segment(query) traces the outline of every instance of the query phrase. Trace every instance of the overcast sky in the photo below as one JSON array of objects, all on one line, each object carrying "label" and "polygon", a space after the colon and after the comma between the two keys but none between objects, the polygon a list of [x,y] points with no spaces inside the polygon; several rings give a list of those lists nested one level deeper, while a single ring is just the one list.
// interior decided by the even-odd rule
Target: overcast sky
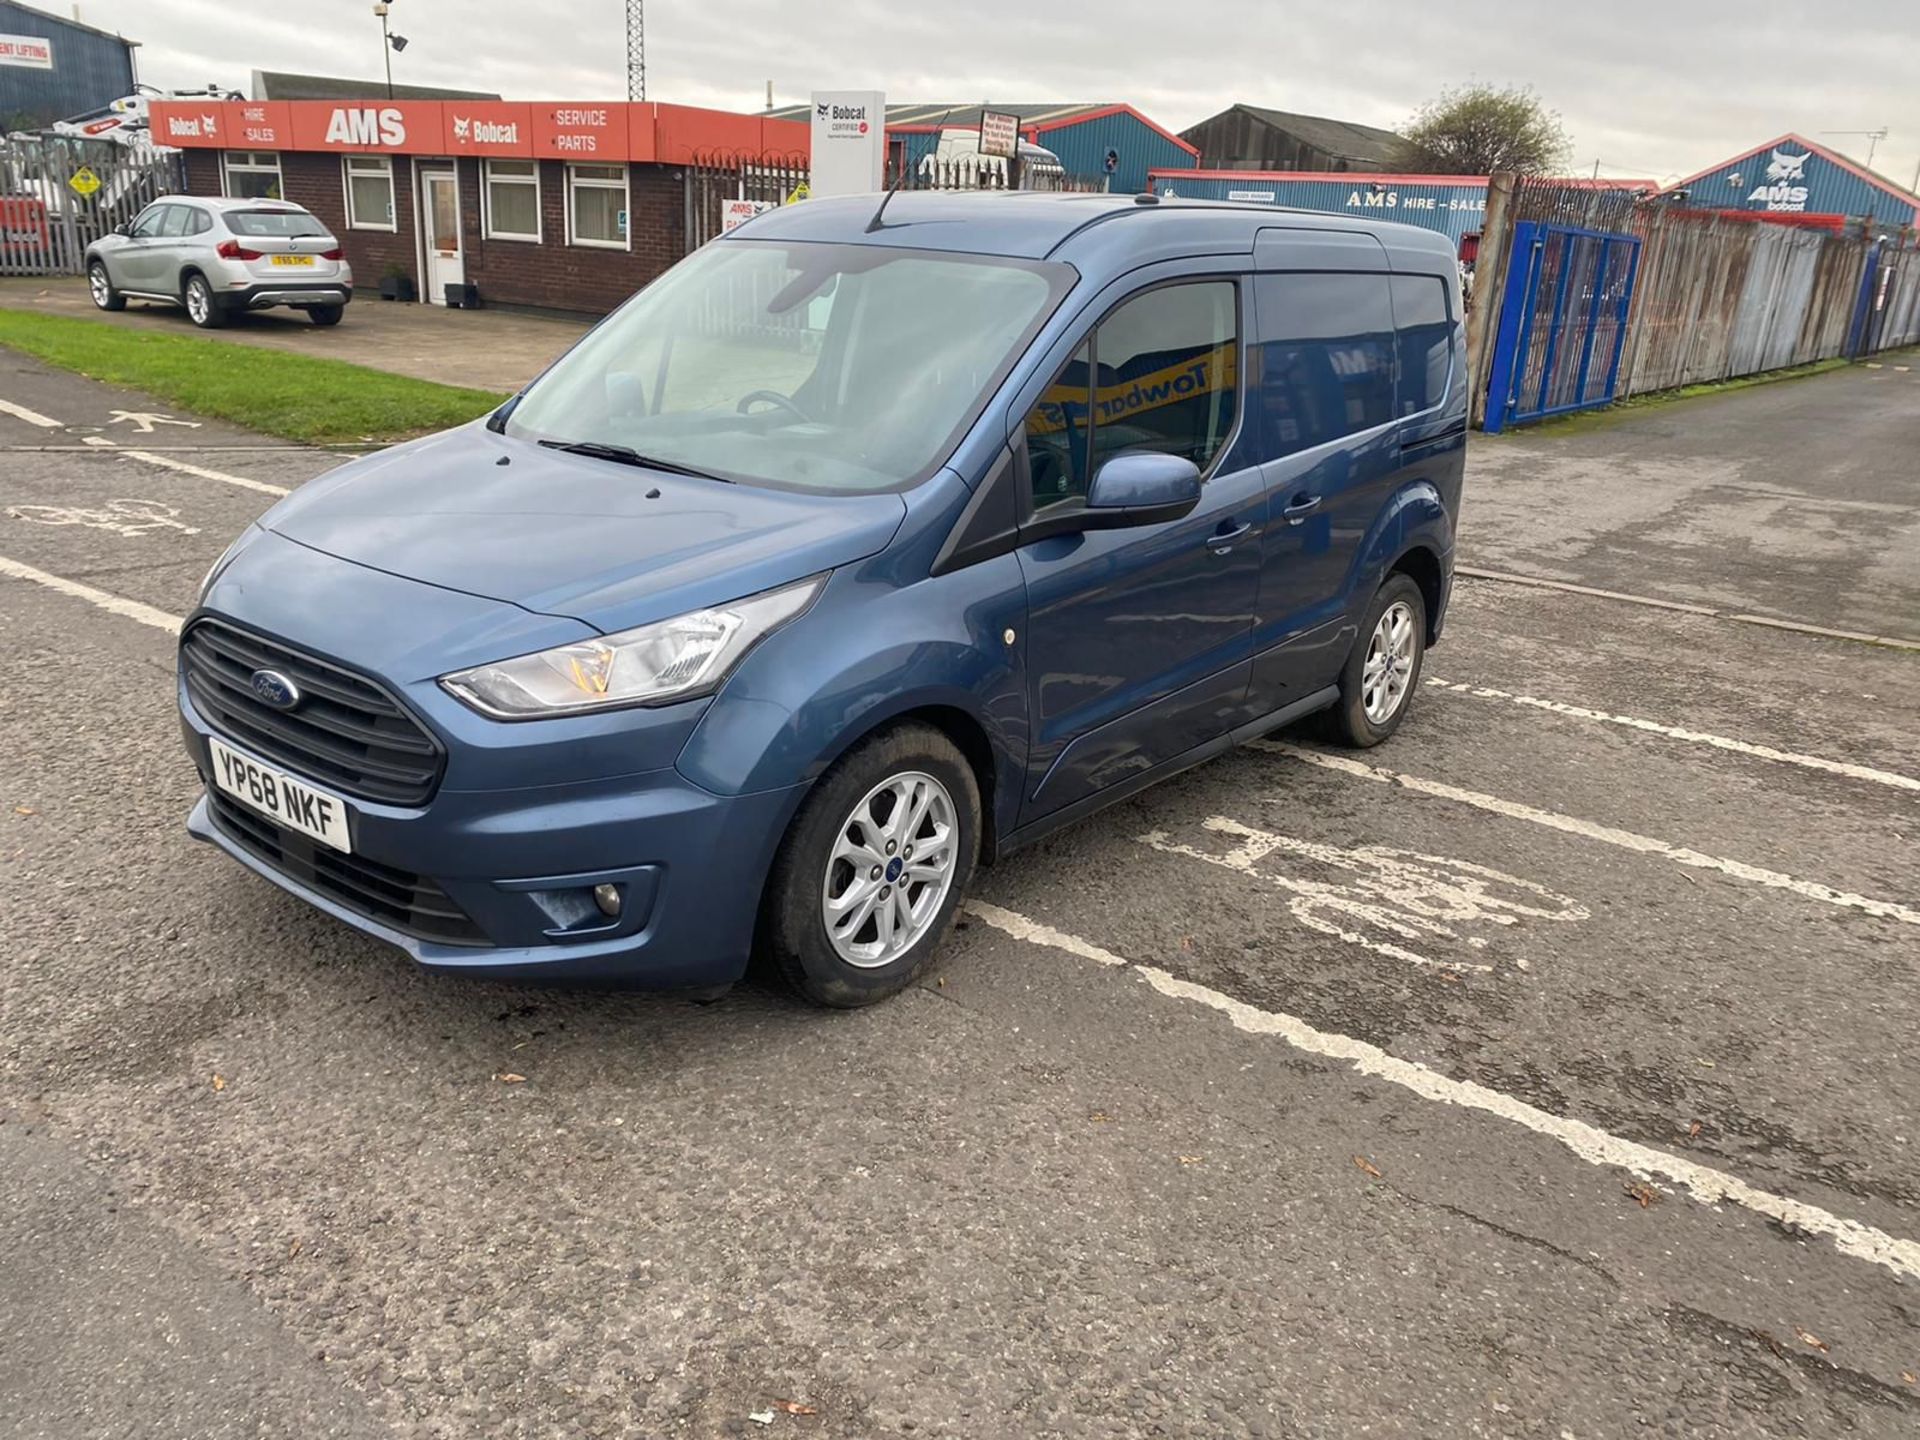
[{"label": "overcast sky", "polygon": [[[800,101],[814,88],[881,88],[891,101],[1127,101],[1176,132],[1236,100],[1397,128],[1420,102],[1446,86],[1472,79],[1532,85],[1563,116],[1581,170],[1667,179],[1694,172],[1791,129],[1864,159],[1868,139],[1822,132],[1888,130],[1873,167],[1905,186],[1920,160],[1920,5],[1908,0],[1622,0],[1574,5],[1547,0],[1230,0],[660,0],[647,0],[648,99],[758,110],[769,78],[780,104]],[[391,26],[411,42],[393,61],[396,80],[497,90],[511,99],[604,99],[624,96],[624,0],[392,0]],[[83,19],[141,41],[141,78],[167,87],[214,82],[246,91],[253,68],[374,76],[381,71],[380,33],[369,0],[297,0],[281,5],[210,0],[80,0]]]}]

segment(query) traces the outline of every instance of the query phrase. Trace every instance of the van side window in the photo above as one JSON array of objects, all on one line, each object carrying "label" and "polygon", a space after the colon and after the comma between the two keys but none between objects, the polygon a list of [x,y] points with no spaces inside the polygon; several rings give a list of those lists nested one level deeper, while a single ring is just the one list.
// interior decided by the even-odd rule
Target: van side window
[{"label": "van side window", "polygon": [[1259,339],[1253,362],[1258,382],[1256,405],[1262,458],[1276,459],[1390,422],[1394,415],[1394,322],[1386,274],[1263,274],[1254,281]]},{"label": "van side window", "polygon": [[1091,404],[1091,339],[1080,347],[1027,415],[1024,424],[1033,509],[1037,511],[1064,500],[1085,498],[1090,476],[1087,461]]},{"label": "van side window", "polygon": [[1453,353],[1453,325],[1449,315],[1447,280],[1437,276],[1405,274],[1391,278],[1392,308],[1397,329],[1399,362],[1396,412],[1403,417],[1439,406],[1446,398]]},{"label": "van side window", "polygon": [[1107,316],[1026,416],[1025,433],[1034,509],[1085,496],[1099,464],[1120,453],[1147,451],[1183,456],[1205,472],[1233,432],[1238,406],[1237,361],[1238,331],[1236,288],[1232,281],[1204,281],[1163,286],[1134,297]]}]

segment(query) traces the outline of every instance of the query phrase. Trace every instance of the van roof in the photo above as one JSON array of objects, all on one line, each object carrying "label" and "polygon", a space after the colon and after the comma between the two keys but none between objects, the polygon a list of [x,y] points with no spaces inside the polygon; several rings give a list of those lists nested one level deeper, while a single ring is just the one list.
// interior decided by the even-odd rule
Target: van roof
[{"label": "van roof", "polygon": [[1252,203],[1150,196],[1008,191],[900,191],[887,202],[880,229],[868,230],[880,205],[880,195],[811,200],[770,210],[732,233],[739,240],[781,240],[862,243],[1033,259],[1063,259],[1081,268],[1107,269],[1131,252],[1136,264],[1180,254],[1225,254],[1250,252],[1260,230],[1295,229],[1369,234],[1378,238],[1399,265],[1423,271],[1451,268],[1456,258],[1448,237],[1416,226]]}]

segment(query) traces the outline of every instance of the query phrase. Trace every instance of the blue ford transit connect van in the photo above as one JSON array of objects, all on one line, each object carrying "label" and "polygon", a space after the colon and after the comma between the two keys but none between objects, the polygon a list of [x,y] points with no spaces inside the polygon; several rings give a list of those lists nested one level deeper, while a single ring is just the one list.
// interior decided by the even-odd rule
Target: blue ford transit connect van
[{"label": "blue ford transit connect van", "polygon": [[898,991],[927,966],[977,867],[1247,738],[1317,712],[1331,738],[1372,746],[1402,723],[1448,604],[1466,433],[1461,302],[1451,247],[1425,230],[1272,209],[1111,196],[912,194],[785,206],[706,246],[633,298],[492,417],[343,465],[275,506],[215,564],[180,640],[179,701],[187,747],[207,786],[189,828],[265,878],[434,968],[684,987],[732,982],[760,952],[815,1002],[856,1006]]}]

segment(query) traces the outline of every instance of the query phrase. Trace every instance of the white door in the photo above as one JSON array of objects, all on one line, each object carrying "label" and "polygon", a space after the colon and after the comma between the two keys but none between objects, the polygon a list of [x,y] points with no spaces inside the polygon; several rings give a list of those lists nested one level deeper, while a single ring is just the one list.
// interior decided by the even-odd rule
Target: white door
[{"label": "white door", "polygon": [[464,273],[456,173],[451,167],[421,169],[423,236],[426,286],[424,298],[431,304],[445,305],[445,285],[464,283]]}]

